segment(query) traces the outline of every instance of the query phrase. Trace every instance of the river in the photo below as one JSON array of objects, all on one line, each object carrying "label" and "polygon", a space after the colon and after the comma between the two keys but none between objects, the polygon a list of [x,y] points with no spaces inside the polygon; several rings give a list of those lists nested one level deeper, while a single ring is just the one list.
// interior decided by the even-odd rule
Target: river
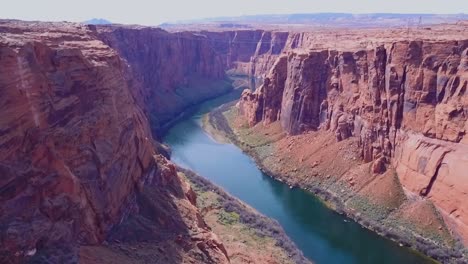
[{"label": "river", "polygon": [[165,136],[164,142],[172,148],[172,161],[181,166],[192,170],[205,177],[265,215],[278,221],[289,236],[303,252],[306,257],[318,264],[329,264],[364,263],[375,264],[434,263],[433,261],[376,234],[366,229],[349,219],[329,209],[313,195],[297,188],[290,189],[288,185],[275,180],[261,172],[251,158],[245,154],[236,145],[217,142],[202,129],[201,119],[203,115],[215,107],[239,97],[239,90],[210,101],[199,106],[192,115],[186,117],[174,125]]}]

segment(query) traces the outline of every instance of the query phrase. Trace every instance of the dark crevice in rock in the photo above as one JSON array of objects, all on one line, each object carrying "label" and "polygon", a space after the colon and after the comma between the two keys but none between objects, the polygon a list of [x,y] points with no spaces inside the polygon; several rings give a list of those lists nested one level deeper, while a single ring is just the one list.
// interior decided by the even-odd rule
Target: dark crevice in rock
[{"label": "dark crevice in rock", "polygon": [[431,178],[428,185],[420,191],[420,195],[424,197],[427,197],[431,191],[433,187],[433,186],[437,179],[439,175],[439,172],[441,167],[444,163],[443,162],[445,155],[449,152],[444,152],[441,156],[437,164],[437,166],[433,176]]}]

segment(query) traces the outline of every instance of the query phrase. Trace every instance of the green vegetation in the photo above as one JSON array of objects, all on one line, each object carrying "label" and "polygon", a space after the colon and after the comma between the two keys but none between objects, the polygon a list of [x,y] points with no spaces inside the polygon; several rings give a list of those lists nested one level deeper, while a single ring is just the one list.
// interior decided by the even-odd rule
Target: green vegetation
[{"label": "green vegetation", "polygon": [[[386,183],[391,184],[392,194],[388,198],[384,198],[380,203],[370,200],[367,194],[360,194],[348,192],[343,192],[344,186],[332,178],[306,184],[301,187],[309,190],[320,198],[329,207],[352,218],[357,222],[383,236],[396,242],[424,253],[437,260],[444,261],[462,258],[463,248],[458,241],[454,247],[447,246],[447,237],[443,237],[438,233],[428,234],[427,230],[419,230],[405,222],[398,221],[392,218],[393,212],[398,210],[406,200],[406,196],[396,174],[385,176],[393,179]],[[282,175],[277,175],[279,179],[285,179],[299,177],[307,173],[300,168],[294,171],[284,171],[284,164],[279,164],[277,160],[270,157],[273,150],[272,143],[282,138],[285,134],[265,135],[253,131],[246,123],[242,124],[235,122],[240,122],[237,118],[238,113],[233,103],[220,107],[209,113],[208,121],[203,125],[211,127],[237,145],[253,158],[260,167],[269,174],[274,176],[279,165],[283,170]],[[424,239],[419,234],[423,234],[430,239]],[[241,222],[244,218],[240,214]],[[369,195],[373,195],[371,190]],[[344,201],[347,201],[345,206]]]},{"label": "green vegetation", "polygon": [[228,229],[230,233],[235,233],[237,238],[242,238],[242,243],[255,247],[268,245],[269,249],[276,253],[281,259],[280,263],[310,263],[303,255],[286,234],[278,222],[260,214],[250,207],[228,194],[223,190],[202,177],[189,170],[178,168],[179,175],[187,180],[197,194],[197,207],[201,210],[202,214],[215,214],[217,223]]},{"label": "green vegetation", "polygon": [[218,222],[224,225],[231,225],[239,223],[239,221],[240,217],[238,213],[234,212],[226,212],[226,211],[221,209],[219,212],[218,217]]}]

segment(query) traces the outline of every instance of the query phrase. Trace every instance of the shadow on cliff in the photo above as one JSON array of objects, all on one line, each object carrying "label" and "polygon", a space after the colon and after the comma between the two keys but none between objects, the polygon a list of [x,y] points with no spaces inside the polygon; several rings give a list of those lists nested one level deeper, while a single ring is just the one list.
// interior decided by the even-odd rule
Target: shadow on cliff
[{"label": "shadow on cliff", "polygon": [[[189,198],[183,190],[181,181],[178,177],[174,177],[173,182],[165,186],[158,186],[154,184],[150,184],[143,187],[136,193],[135,198],[138,209],[110,231],[105,242],[99,246],[82,246],[80,250],[80,263],[93,264],[104,263],[184,263],[189,259],[204,263],[215,263],[209,254],[204,252],[195,238],[197,228],[196,227],[198,219],[193,207],[187,206]],[[192,221],[194,226],[188,226]]]}]

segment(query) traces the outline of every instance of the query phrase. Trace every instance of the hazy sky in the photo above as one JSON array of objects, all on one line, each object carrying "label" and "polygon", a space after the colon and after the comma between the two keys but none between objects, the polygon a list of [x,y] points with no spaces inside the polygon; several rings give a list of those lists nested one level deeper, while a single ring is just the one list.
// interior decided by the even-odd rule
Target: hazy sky
[{"label": "hazy sky", "polygon": [[164,0],[42,0],[0,0],[0,18],[13,18],[27,20],[62,21],[83,21],[92,18],[104,18],[117,23],[128,23],[150,25],[156,25],[163,22],[187,19],[223,16],[231,16],[261,14],[273,14],[329,12],[366,13],[468,13],[468,0]]}]

